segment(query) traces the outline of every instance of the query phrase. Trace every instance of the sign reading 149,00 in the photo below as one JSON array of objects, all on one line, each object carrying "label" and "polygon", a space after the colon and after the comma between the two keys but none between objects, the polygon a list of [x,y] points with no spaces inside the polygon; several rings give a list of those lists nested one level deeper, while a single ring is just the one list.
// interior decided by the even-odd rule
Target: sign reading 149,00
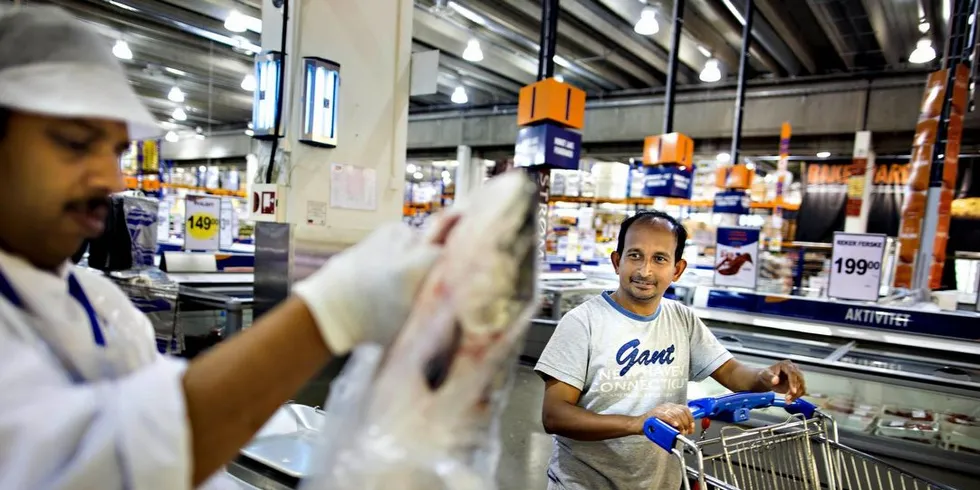
[{"label": "sign reading 149,00", "polygon": [[220,224],[219,217],[221,201],[219,197],[201,196],[187,196],[185,209],[186,217],[184,224],[184,250],[218,250],[220,246]]},{"label": "sign reading 149,00", "polygon": [[837,232],[834,236],[829,285],[828,296],[834,298],[867,301],[878,301],[882,267],[887,237],[879,234],[861,234]]}]

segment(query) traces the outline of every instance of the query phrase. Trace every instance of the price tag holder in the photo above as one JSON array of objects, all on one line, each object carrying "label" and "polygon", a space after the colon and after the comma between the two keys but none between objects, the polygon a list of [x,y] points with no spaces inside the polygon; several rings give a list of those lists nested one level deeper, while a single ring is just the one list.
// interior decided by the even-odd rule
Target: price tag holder
[{"label": "price tag holder", "polygon": [[828,297],[842,299],[865,301],[878,301],[887,236],[883,234],[863,234],[835,232],[832,253],[828,292]]},{"label": "price tag holder", "polygon": [[194,196],[188,195],[185,202],[184,243],[184,249],[188,251],[211,251],[220,249],[220,226],[221,198],[208,196]]}]

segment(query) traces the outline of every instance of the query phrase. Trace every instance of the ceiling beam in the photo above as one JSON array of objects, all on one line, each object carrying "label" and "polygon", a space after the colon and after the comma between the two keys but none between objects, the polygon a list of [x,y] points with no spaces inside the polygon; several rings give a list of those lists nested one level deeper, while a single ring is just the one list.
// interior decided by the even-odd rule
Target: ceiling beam
[{"label": "ceiling beam", "polygon": [[[574,63],[588,66],[589,59],[600,59],[605,60],[620,70],[635,78],[645,86],[649,87],[662,85],[662,81],[655,76],[648,67],[643,66],[613,49],[596,42],[593,36],[576,27],[566,18],[559,18],[558,33],[559,37],[557,45],[560,54]],[[540,24],[541,9],[539,5],[520,0],[474,0],[482,5],[485,11],[491,4],[499,8],[506,6]],[[524,31],[525,36],[534,34]]]},{"label": "ceiling beam", "polygon": [[902,11],[902,5],[890,5],[894,3],[900,4],[904,3],[911,6],[911,20],[916,21],[918,6],[916,0],[862,0],[862,4],[867,14],[876,39],[881,49],[887,64],[891,66],[899,66],[910,51],[908,47],[910,37],[914,39],[914,32],[910,33],[907,28],[909,19],[905,18],[909,11]]},{"label": "ceiling beam", "polygon": [[[534,74],[537,75],[537,61],[539,48],[537,40],[525,36],[498,22],[499,17],[494,17],[485,12],[480,12],[470,4],[464,7],[483,17],[483,23],[479,26],[460,19],[458,15],[433,15],[434,18],[450,26],[455,30],[451,34],[458,37],[463,46],[471,37],[481,40],[481,46],[488,44],[511,50],[530,61],[534,63]],[[611,74],[601,75],[573,63],[559,63],[576,75],[578,79],[586,90],[599,91],[613,90],[619,87],[629,86],[629,80]],[[417,4],[416,13],[421,11],[429,14],[429,10]],[[464,1],[458,5],[463,6]]]},{"label": "ceiling beam", "polygon": [[842,37],[842,34],[836,26],[825,2],[818,0],[806,0],[811,11],[830,42],[848,70],[853,70],[855,66],[855,61],[854,50],[849,47]]},{"label": "ceiling beam", "polygon": [[261,9],[235,0],[163,0],[168,4],[204,15],[223,22],[233,9],[245,15],[260,19],[262,18]]},{"label": "ceiling beam", "polygon": [[[435,48],[446,53],[461,54],[466,46],[466,39],[461,37],[455,28],[442,21],[426,11],[416,8],[414,12],[414,28],[413,37],[421,43]],[[482,47],[485,59],[479,63],[480,67],[514,81],[522,86],[531,83],[536,80],[537,63],[528,57],[524,57],[513,51],[501,49],[488,43]]]},{"label": "ceiling beam", "polygon": [[815,54],[802,38],[798,29],[789,17],[783,0],[755,0],[755,5],[764,18],[769,22],[776,33],[792,51],[809,74],[816,74],[818,69]]},{"label": "ceiling beam", "polygon": [[[700,15],[720,33],[731,47],[736,50],[736,55],[742,43],[741,36],[742,26],[738,21],[719,0],[694,0],[689,2],[689,7]],[[757,42],[752,42],[749,51],[752,69],[759,71],[766,71],[776,74],[782,73],[785,68]],[[729,66],[730,73],[737,73],[738,63]]]}]

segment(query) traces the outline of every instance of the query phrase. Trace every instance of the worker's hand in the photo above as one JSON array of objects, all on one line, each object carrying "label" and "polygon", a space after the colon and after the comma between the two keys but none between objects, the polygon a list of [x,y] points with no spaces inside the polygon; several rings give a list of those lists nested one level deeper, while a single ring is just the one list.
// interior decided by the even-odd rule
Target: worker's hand
[{"label": "worker's hand", "polygon": [[677,429],[683,435],[689,435],[695,433],[695,420],[689,408],[685,405],[670,403],[666,403],[658,406],[646,414],[637,418],[633,432],[638,435],[642,435],[644,422],[651,417],[655,417]]},{"label": "worker's hand", "polygon": [[294,285],[291,291],[302,299],[310,310],[330,351],[335,355],[345,354],[361,342],[373,342],[388,345],[406,321],[417,292],[433,263],[439,255],[446,236],[458,217],[446,215],[433,217],[435,222],[425,234],[401,222],[384,225],[352,247],[329,259],[319,271]]},{"label": "worker's hand", "polygon": [[760,370],[758,376],[758,382],[767,391],[771,390],[786,395],[786,401],[790,402],[806,394],[806,387],[804,378],[800,369],[792,362],[788,360],[783,360],[767,368]]}]

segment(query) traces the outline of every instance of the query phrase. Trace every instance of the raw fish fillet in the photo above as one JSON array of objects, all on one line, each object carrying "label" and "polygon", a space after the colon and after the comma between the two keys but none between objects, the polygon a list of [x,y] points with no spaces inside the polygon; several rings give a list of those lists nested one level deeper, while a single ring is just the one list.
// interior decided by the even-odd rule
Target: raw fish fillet
[{"label": "raw fish fillet", "polygon": [[[459,216],[447,235],[444,253],[426,279],[403,331],[386,353],[377,344],[356,349],[340,377],[334,383],[325,409],[329,419],[323,430],[324,444],[301,488],[305,490],[438,489],[493,489],[499,450],[498,425],[523,337],[537,303],[537,257],[536,192],[534,184],[519,170],[489,180],[473,194],[465,206],[450,213]],[[447,226],[451,218],[445,217],[433,226]],[[383,298],[379,298],[378,308],[384,308]]]}]

